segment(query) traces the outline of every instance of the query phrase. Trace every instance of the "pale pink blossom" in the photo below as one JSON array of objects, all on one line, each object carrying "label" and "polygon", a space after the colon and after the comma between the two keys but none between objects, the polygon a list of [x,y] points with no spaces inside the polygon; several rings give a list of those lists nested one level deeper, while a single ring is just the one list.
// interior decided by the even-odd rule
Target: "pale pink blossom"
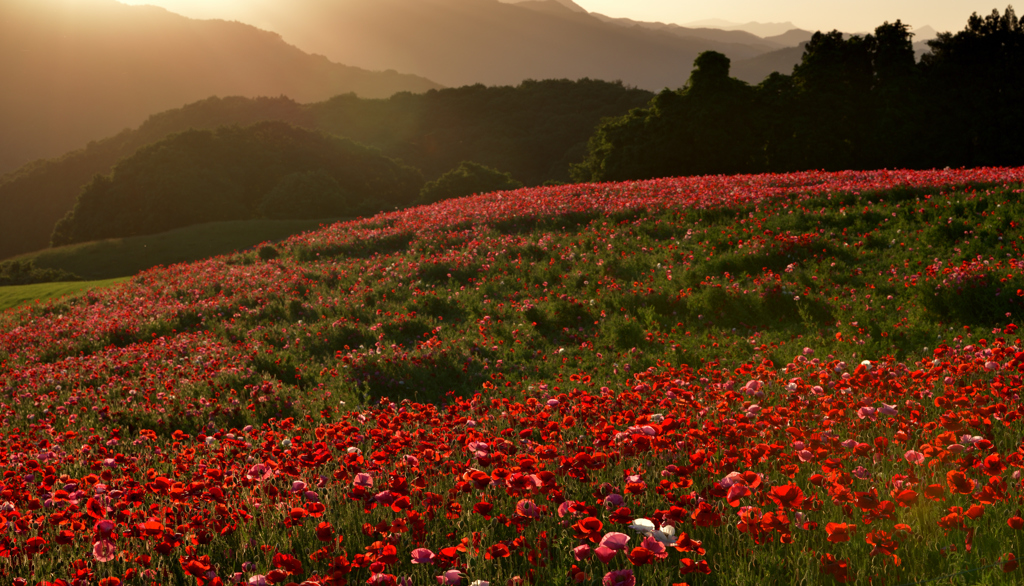
[{"label": "pale pink blossom", "polygon": [[662,559],[668,556],[666,545],[659,540],[654,536],[652,535],[644,539],[640,546],[652,552],[657,558]]}]

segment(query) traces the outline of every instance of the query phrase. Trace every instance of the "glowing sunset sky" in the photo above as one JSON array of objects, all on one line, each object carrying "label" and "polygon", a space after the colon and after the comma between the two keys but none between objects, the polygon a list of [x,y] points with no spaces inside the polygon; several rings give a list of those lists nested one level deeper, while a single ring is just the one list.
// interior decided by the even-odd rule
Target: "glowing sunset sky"
[{"label": "glowing sunset sky", "polygon": [[[915,28],[929,25],[940,31],[960,31],[965,25],[968,17],[973,11],[985,16],[995,8],[1002,12],[1007,2],[1001,0],[993,4],[991,0],[721,0],[715,2],[668,0],[575,0],[586,10],[616,17],[684,24],[699,20],[715,18],[739,23],[752,22],[791,22],[801,28],[812,30],[870,31],[883,22],[899,19]],[[153,4],[190,17],[235,19],[244,21],[263,0],[119,0],[126,4]],[[258,22],[249,23],[260,27]]]}]

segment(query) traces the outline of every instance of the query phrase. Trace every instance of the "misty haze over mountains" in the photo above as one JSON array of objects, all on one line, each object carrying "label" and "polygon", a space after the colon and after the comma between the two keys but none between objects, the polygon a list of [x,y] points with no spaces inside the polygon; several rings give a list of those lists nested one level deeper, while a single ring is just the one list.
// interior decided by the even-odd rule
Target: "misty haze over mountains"
[{"label": "misty haze over mountains", "polygon": [[309,55],[283,41],[277,34],[237,22],[189,19],[153,6],[127,6],[111,0],[3,0],[0,4],[0,76],[5,82],[0,97],[0,173],[8,172],[35,159],[54,156],[142,123],[149,115],[214,95],[275,96],[283,94],[300,101],[317,101],[351,91],[365,97],[387,97],[398,91],[422,92],[440,86],[424,78],[392,72],[372,72],[332,62],[321,56]]},{"label": "misty haze over mountains", "polygon": [[[240,21],[261,23],[307,52],[326,55],[330,60],[372,70],[389,69],[421,75],[446,86],[515,84],[525,79],[589,77],[617,81],[653,91],[679,87],[686,81],[697,53],[712,49],[728,55],[735,63],[799,44],[812,36],[806,31],[780,38],[763,38],[742,30],[696,29],[657,23],[643,23],[588,13],[569,0],[529,0],[513,3],[482,0],[271,0],[257,4],[248,4],[232,12]],[[773,71],[752,69],[755,83]]]}]

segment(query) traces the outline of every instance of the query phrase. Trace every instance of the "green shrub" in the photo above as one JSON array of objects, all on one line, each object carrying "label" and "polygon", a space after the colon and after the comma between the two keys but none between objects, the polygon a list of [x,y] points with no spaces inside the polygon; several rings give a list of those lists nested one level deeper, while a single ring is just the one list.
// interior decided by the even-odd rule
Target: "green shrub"
[{"label": "green shrub", "polygon": [[278,258],[281,255],[278,249],[271,245],[266,245],[261,247],[258,251],[258,255],[261,260],[270,260]]},{"label": "green shrub", "polygon": [[40,268],[35,266],[34,260],[9,260],[0,263],[0,286],[23,285],[52,282],[82,281],[81,277],[63,269]]},{"label": "green shrub", "polygon": [[424,204],[434,203],[441,200],[481,193],[517,189],[523,187],[522,183],[513,179],[511,175],[483,165],[469,161],[463,161],[454,169],[446,173],[437,179],[426,184],[420,191],[419,203]]}]

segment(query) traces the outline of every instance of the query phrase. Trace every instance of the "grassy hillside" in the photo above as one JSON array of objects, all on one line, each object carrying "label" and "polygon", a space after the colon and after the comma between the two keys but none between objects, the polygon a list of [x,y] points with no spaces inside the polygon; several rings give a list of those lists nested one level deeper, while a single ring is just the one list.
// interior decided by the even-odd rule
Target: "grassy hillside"
[{"label": "grassy hillside", "polygon": [[33,260],[36,267],[66,270],[87,279],[107,279],[130,276],[152,267],[193,261],[243,250],[264,242],[273,242],[329,224],[333,220],[258,220],[215,222],[196,225],[152,235],[109,239],[46,249],[16,257],[11,260]]},{"label": "grassy hillside", "polygon": [[459,199],[335,225],[288,239],[270,261],[251,251],[141,273],[128,283],[0,314],[0,462],[7,523],[29,529],[0,537],[11,563],[0,565],[2,578],[155,580],[162,583],[477,584],[903,584],[924,581],[989,584],[1020,580],[1024,451],[1020,444],[1022,344],[1017,331],[1024,297],[1024,168],[859,172],[705,177],[523,189]]},{"label": "grassy hillside", "polygon": [[112,285],[123,282],[127,278],[116,278],[104,280],[33,284],[29,285],[5,286],[0,287],[0,311],[27,304],[40,302],[98,288]]}]

